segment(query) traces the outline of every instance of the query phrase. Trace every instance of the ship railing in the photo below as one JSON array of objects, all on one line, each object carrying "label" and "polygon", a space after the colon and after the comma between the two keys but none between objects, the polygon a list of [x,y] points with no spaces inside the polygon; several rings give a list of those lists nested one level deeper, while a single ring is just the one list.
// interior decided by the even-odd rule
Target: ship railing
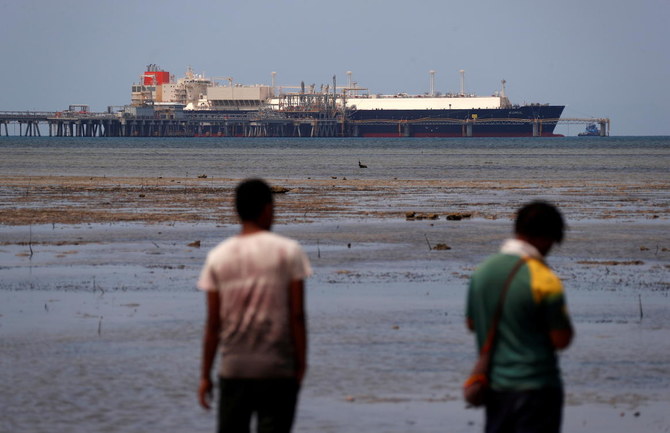
[{"label": "ship railing", "polygon": [[354,123],[407,123],[412,124],[417,123],[421,123],[462,124],[472,123],[481,124],[508,124],[557,123],[563,119],[557,118],[540,118],[536,119],[520,118],[478,118],[474,119],[470,118],[463,119],[445,118],[432,118],[406,119],[365,119],[349,120]]},{"label": "ship railing", "polygon": [[23,119],[32,120],[43,119],[54,116],[56,112],[30,111],[0,111],[0,119],[7,120],[16,120]]},{"label": "ship railing", "polygon": [[184,112],[185,120],[192,121],[244,121],[249,120],[251,114],[218,113],[204,113],[200,112],[196,113],[188,112],[190,113]]},{"label": "ship railing", "polygon": [[109,120],[118,118],[117,114],[110,113],[104,112],[100,113],[90,112],[81,113],[75,112],[67,112],[59,112],[53,113],[49,116],[49,120],[56,120],[60,119],[67,120],[73,120],[96,119],[101,119],[99,120],[109,119]]}]

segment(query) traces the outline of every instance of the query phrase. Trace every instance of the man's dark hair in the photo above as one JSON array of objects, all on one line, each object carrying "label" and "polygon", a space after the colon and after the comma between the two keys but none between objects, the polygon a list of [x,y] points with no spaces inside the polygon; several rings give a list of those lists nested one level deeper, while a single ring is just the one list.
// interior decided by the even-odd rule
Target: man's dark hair
[{"label": "man's dark hair", "polygon": [[542,237],[551,239],[558,243],[562,243],[565,223],[562,216],[558,209],[552,204],[542,201],[535,201],[525,205],[518,211],[515,223],[515,233],[521,235],[532,237]]},{"label": "man's dark hair", "polygon": [[266,182],[260,179],[251,179],[241,182],[236,189],[235,202],[237,213],[242,221],[256,221],[261,215],[266,205],[273,203],[272,191]]}]

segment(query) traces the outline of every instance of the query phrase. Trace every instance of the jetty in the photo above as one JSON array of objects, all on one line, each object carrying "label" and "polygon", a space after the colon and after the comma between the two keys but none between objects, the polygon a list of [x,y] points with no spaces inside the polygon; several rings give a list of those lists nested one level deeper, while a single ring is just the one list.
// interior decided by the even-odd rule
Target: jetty
[{"label": "jetty", "polygon": [[51,137],[358,137],[359,129],[372,123],[392,124],[398,133],[397,137],[410,137],[414,128],[432,126],[456,125],[460,127],[458,136],[467,137],[477,136],[477,128],[486,126],[512,124],[517,125],[532,124],[532,137],[543,136],[543,124],[597,125],[601,136],[610,136],[610,118],[570,118],[548,119],[507,118],[501,119],[395,119],[391,120],[375,119],[353,120],[341,112],[309,111],[280,113],[259,111],[233,114],[224,112],[199,110],[195,111],[167,109],[155,109],[151,107],[127,107],[123,108],[109,107],[108,112],[90,112],[87,105],[70,105],[67,110],[54,112],[36,111],[0,111],[0,136]]}]

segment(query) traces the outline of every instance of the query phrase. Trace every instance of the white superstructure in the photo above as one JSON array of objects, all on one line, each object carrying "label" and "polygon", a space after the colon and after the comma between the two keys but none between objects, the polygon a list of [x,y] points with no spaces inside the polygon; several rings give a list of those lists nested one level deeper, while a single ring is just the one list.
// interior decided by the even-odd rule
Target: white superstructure
[{"label": "white superstructure", "polygon": [[272,86],[262,85],[245,86],[239,85],[225,86],[209,87],[207,90],[207,99],[212,110],[256,110],[265,106],[273,95]]},{"label": "white superstructure", "polygon": [[159,69],[157,65],[149,65],[139,85],[133,85],[131,100],[133,106],[154,105],[172,105],[184,107],[184,110],[223,110],[250,111],[264,109],[305,111],[336,108],[338,110],[461,110],[510,108],[511,104],[505,94],[505,80],[502,81],[502,92],[496,92],[491,96],[479,96],[465,93],[462,70],[460,93],[441,94],[435,91],[434,82],[434,70],[430,71],[430,92],[422,95],[411,95],[403,93],[388,95],[367,93],[367,89],[358,87],[356,83],[351,81],[351,72],[348,72],[349,82],[347,87],[335,87],[335,79],[332,88],[328,84],[317,91],[315,84],[307,86],[303,83],[298,87],[288,87],[297,91],[286,92],[280,87],[279,94],[275,94],[275,72],[272,76],[273,85],[244,85],[234,83],[232,77],[207,78],[202,74],[197,74],[189,67],[184,77],[177,80],[167,72]]},{"label": "white superstructure", "polygon": [[453,96],[435,97],[415,95],[406,95],[374,95],[367,97],[356,96],[346,98],[346,108],[350,109],[367,110],[438,110],[461,109],[491,109],[504,108],[510,104],[507,98],[499,96],[484,97],[470,96]]},{"label": "white superstructure", "polygon": [[[263,85],[246,85],[234,84],[231,77],[208,78],[201,74],[197,74],[189,67],[184,77],[175,81],[173,76],[154,65],[149,65],[148,69],[141,77],[141,83],[132,85],[131,100],[131,106],[155,105],[166,106],[170,105],[182,106],[187,110],[257,110],[266,105],[273,96],[273,90],[271,86]],[[229,85],[221,85],[217,80],[227,81]]]}]

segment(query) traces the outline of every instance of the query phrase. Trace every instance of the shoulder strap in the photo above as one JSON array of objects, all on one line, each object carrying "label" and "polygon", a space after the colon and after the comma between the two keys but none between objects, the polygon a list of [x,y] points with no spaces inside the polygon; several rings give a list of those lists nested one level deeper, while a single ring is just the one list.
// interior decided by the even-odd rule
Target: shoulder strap
[{"label": "shoulder strap", "polygon": [[493,320],[488,331],[486,340],[481,350],[482,354],[492,351],[497,333],[498,326],[501,320],[505,298],[512,281],[517,272],[526,261],[526,257],[521,257],[516,263],[510,272],[500,293],[496,309],[494,313]]}]

